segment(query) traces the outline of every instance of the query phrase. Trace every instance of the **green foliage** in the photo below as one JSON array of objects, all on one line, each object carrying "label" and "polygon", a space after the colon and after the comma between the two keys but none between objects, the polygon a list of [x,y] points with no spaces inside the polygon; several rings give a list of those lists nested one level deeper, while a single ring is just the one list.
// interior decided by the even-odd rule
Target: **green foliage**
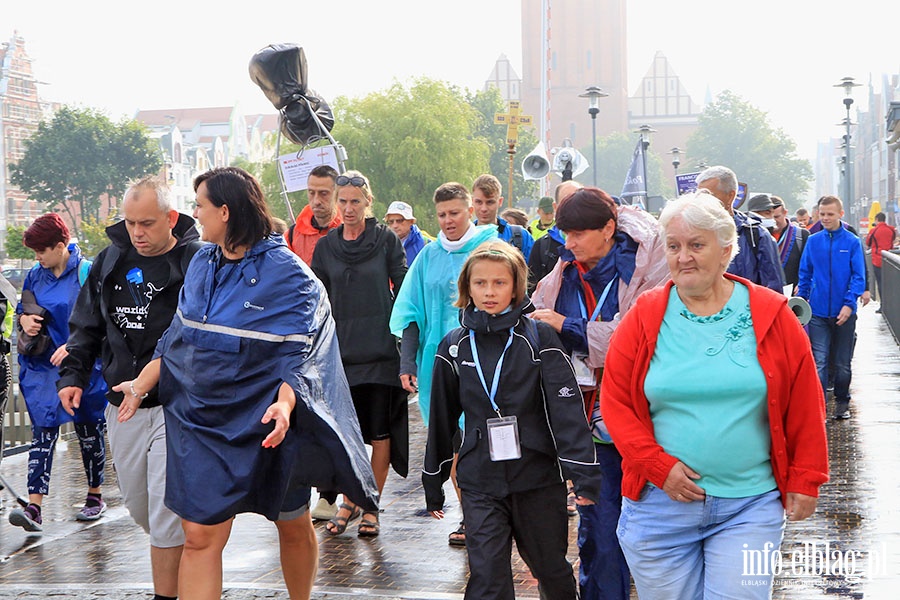
[{"label": "green foliage", "polygon": [[480,174],[487,170],[492,149],[485,139],[476,135],[482,120],[481,114],[468,103],[460,90],[443,82],[420,78],[412,81],[408,87],[397,82],[384,91],[372,93],[360,99],[337,98],[333,104],[336,120],[333,136],[346,148],[348,155],[347,168],[357,169],[369,177],[375,199],[373,214],[381,220],[391,201],[402,200],[411,204],[420,226],[433,234],[437,233],[434,205],[432,201],[434,190],[446,181],[458,181],[468,186]]},{"label": "green foliage", "polygon": [[162,156],[157,144],[149,138],[143,125],[131,120],[114,123],[98,110],[63,107],[54,116],[51,122],[42,121],[33,136],[25,142],[26,151],[22,159],[11,167],[11,180],[33,199],[46,204],[48,211],[66,212],[75,226],[74,234],[80,238],[80,220],[89,218],[98,219],[102,195],[107,194],[111,204],[125,192],[129,180],[158,172],[162,166]]},{"label": "green foliage", "polygon": [[784,199],[790,213],[801,204],[800,198],[805,194],[813,177],[812,167],[808,161],[798,157],[796,144],[782,129],[773,127],[768,121],[767,114],[730,91],[725,91],[718,96],[715,102],[705,108],[699,119],[699,127],[687,142],[689,160],[683,170],[693,170],[702,162],[708,165],[724,164],[736,172],[739,181],[748,183],[750,195],[757,191],[773,193]]},{"label": "green foliage", "polygon": [[83,255],[87,258],[93,260],[102,249],[109,245],[110,241],[106,234],[106,228],[116,222],[116,212],[114,211],[105,219],[101,221],[90,217],[86,218],[82,221],[81,230],[78,243]]},{"label": "green foliage", "polygon": [[20,226],[8,225],[6,233],[5,248],[7,258],[14,259],[34,259],[34,252],[23,244],[23,237],[26,227]]},{"label": "green foliage", "polygon": [[[639,136],[635,134],[627,134],[619,132],[597,139],[597,186],[612,195],[620,196]],[[662,195],[668,197],[674,196],[675,190],[674,183],[665,179],[663,168],[663,162],[655,152],[652,143],[646,152],[647,166],[648,194],[652,196]],[[585,185],[593,185],[593,165],[575,179]],[[592,160],[593,146],[589,144],[580,150],[589,162]]]}]

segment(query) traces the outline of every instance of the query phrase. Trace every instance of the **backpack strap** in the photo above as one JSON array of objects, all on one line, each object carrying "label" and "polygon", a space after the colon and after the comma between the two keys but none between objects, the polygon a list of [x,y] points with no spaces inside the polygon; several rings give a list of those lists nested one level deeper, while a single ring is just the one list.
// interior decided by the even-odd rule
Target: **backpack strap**
[{"label": "backpack strap", "polygon": [[523,229],[521,226],[509,224],[509,225],[512,230],[511,243],[517,248],[521,251],[523,251]]},{"label": "backpack strap", "polygon": [[83,286],[87,279],[90,272],[91,267],[93,263],[89,259],[82,258],[79,263],[78,272],[79,285]]},{"label": "backpack strap", "polygon": [[296,226],[296,222],[289,227],[288,232],[288,242],[291,249],[293,249],[294,231]]}]

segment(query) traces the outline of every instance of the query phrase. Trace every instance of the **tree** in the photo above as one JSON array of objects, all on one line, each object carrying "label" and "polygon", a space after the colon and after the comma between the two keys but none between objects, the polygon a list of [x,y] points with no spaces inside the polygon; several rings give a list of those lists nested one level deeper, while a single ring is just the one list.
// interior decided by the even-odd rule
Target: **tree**
[{"label": "tree", "polygon": [[157,144],[147,136],[144,126],[133,120],[125,120],[116,124],[98,110],[63,107],[54,116],[51,122],[41,121],[35,134],[25,142],[25,154],[11,169],[11,181],[32,198],[47,205],[47,210],[65,211],[74,225],[74,234],[79,237],[81,220],[89,217],[99,222],[101,199],[105,196],[111,205],[121,197],[131,179],[158,172],[163,164],[161,153]]},{"label": "tree", "polygon": [[437,233],[434,205],[432,201],[434,190],[446,181],[458,181],[469,186],[474,179],[488,168],[491,149],[487,141],[477,135],[481,117],[458,89],[443,82],[422,78],[411,81],[409,87],[397,82],[384,91],[372,93],[361,99],[337,98],[333,104],[337,122],[332,135],[346,147],[348,155],[347,167],[359,170],[369,177],[375,198],[374,213],[380,219],[391,201],[402,200],[411,204],[419,224],[432,233]]},{"label": "tree", "polygon": [[92,260],[98,255],[101,250],[105,248],[110,244],[110,240],[106,234],[106,228],[115,223],[116,219],[117,211],[111,211],[107,218],[101,221],[89,217],[84,219],[81,226],[81,235],[78,242],[84,256]]},{"label": "tree", "polygon": [[708,165],[724,164],[736,172],[739,181],[748,183],[750,195],[757,191],[773,193],[783,198],[790,209],[801,206],[799,198],[805,194],[813,177],[812,167],[808,161],[798,157],[795,143],[781,128],[775,128],[768,122],[767,113],[751,105],[732,92],[726,90],[718,96],[715,102],[705,108],[699,119],[699,126],[687,142],[690,159],[686,168],[695,168],[701,161]]},{"label": "tree", "polygon": [[9,225],[7,228],[5,244],[6,254],[7,258],[14,259],[34,259],[34,252],[23,244],[23,238],[26,227],[22,226]]}]

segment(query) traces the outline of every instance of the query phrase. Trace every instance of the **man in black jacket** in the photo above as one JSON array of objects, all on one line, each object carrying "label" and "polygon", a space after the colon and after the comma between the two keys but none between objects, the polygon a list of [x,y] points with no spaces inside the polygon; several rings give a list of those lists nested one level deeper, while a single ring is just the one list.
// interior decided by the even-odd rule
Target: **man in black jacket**
[{"label": "man in black jacket", "polygon": [[201,244],[193,219],[172,209],[166,185],[149,176],[133,184],[125,193],[122,208],[124,220],[107,228],[106,233],[112,243],[99,254],[81,291],[70,319],[70,337],[67,343],[68,355],[60,365],[59,395],[64,408],[69,412],[79,405],[82,391],[87,384],[97,357],[101,357],[104,377],[109,387],[106,420],[119,485],[125,503],[135,521],[150,535],[152,572],[156,600],[177,597],[178,568],[184,541],[180,518],[164,506],[166,459],[165,425],[157,387],[147,394],[136,414],[126,423],[118,423],[118,408],[124,398],[122,393],[112,391],[112,386],[135,378],[152,358],[157,342],[173,319],[188,263]]}]

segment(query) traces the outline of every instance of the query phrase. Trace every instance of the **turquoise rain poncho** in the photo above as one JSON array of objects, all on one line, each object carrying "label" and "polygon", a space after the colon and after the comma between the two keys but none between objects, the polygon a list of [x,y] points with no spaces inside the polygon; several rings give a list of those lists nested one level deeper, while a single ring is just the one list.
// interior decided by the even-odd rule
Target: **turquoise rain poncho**
[{"label": "turquoise rain poncho", "polygon": [[468,255],[480,244],[497,238],[497,229],[495,225],[475,226],[475,235],[457,251],[447,251],[439,240],[426,245],[417,256],[407,273],[394,304],[390,321],[391,333],[402,338],[403,331],[412,323],[416,323],[419,329],[419,346],[416,357],[418,385],[418,400],[424,423],[429,423],[430,397],[433,365],[437,347],[448,332],[459,326],[459,309],[453,306],[458,296],[457,285],[459,274]]}]

